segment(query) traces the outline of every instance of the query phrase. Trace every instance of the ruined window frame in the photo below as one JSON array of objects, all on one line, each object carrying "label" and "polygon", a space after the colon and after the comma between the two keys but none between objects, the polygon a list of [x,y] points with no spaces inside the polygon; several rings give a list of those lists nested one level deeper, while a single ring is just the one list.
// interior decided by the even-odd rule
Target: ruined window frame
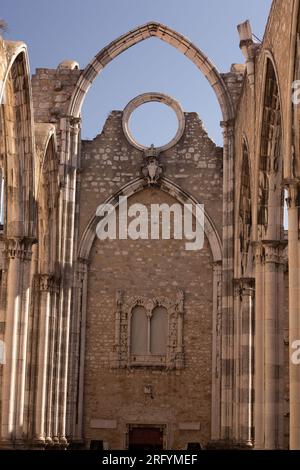
[{"label": "ruined window frame", "polygon": [[[149,298],[144,296],[133,296],[125,298],[123,291],[118,290],[116,297],[115,332],[115,339],[114,348],[111,359],[111,364],[112,368],[120,368],[125,367],[129,368],[142,367],[156,367],[168,369],[179,369],[184,367],[183,339],[184,292],[180,290],[177,291],[175,298],[170,298],[163,296]],[[145,309],[148,320],[148,353],[145,355],[132,354],[131,347],[131,330],[132,312],[136,306],[141,306]],[[150,350],[151,326],[151,318],[156,307],[165,307],[167,314],[167,323],[166,354],[152,354]]]}]

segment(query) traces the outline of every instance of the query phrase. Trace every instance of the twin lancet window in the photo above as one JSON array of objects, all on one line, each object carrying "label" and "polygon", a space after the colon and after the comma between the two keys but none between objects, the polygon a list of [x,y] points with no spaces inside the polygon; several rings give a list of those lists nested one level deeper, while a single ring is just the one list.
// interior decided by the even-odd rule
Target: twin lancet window
[{"label": "twin lancet window", "polygon": [[166,356],[167,351],[168,323],[168,316],[166,308],[161,306],[155,307],[153,311],[147,312],[144,306],[135,306],[131,313],[131,329],[130,336],[131,356],[137,358],[140,356],[152,355],[159,356]]},{"label": "twin lancet window", "polygon": [[184,304],[184,295],[183,291],[177,291],[176,296],[170,298],[163,296],[150,298],[143,296],[135,296],[127,298],[124,292],[117,290],[116,302],[117,306],[116,310],[115,325],[115,338],[114,351],[112,355],[112,367],[130,367],[157,366],[172,369],[177,369],[182,368],[184,364],[183,343],[183,326]]}]

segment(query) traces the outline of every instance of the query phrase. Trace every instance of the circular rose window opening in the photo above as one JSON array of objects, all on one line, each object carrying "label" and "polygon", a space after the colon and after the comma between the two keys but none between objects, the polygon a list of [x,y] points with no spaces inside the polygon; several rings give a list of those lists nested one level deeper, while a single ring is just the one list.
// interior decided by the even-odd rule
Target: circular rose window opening
[{"label": "circular rose window opening", "polygon": [[159,93],[146,93],[138,96],[129,102],[123,112],[123,130],[128,141],[136,148],[143,150],[153,146],[160,151],[165,150],[175,145],[182,135],[184,130],[184,116],[183,111],[179,103],[169,96]]},{"label": "circular rose window opening", "polygon": [[146,147],[150,147],[152,144],[156,147],[162,147],[171,141],[176,134],[178,127],[178,120],[175,112],[168,106],[164,104],[156,102],[149,102],[143,104],[134,110],[130,117],[129,126],[130,131],[135,140]]}]

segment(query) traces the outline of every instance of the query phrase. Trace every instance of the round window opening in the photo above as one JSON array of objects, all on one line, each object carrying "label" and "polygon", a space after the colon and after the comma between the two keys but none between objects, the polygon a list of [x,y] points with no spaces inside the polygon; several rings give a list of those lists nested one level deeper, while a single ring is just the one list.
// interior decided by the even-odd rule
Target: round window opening
[{"label": "round window opening", "polygon": [[175,137],[178,127],[178,119],[174,110],[165,104],[156,102],[149,102],[143,104],[134,110],[130,117],[129,124],[129,130],[135,141],[144,146],[149,148],[152,144],[155,148],[164,146],[170,142]]},{"label": "round window opening", "polygon": [[153,146],[160,152],[168,149],[175,145],[183,135],[185,124],[184,113],[179,103],[170,96],[155,92],[151,93],[145,93],[136,97],[128,103],[123,112],[122,124],[124,133],[128,141],[135,147],[141,150],[144,150]]}]

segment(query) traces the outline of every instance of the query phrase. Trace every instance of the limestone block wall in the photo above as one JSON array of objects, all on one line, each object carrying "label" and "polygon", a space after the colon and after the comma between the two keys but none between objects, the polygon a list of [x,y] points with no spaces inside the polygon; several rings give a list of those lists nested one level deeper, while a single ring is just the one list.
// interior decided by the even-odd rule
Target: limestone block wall
[{"label": "limestone block wall", "polygon": [[[258,242],[253,251],[261,248],[261,238],[257,225],[257,220],[262,162],[261,149],[261,139],[265,116],[263,112],[265,96],[274,101],[271,84],[266,80],[268,60],[275,71],[275,80],[278,87],[281,127],[281,142],[278,166],[281,180],[275,188],[279,201],[286,181],[292,179],[291,166],[291,100],[295,46],[297,15],[297,3],[293,0],[274,0],[271,9],[262,43],[254,45],[254,82],[252,87],[246,73],[237,110],[235,125],[235,178],[236,182],[235,203],[235,276],[238,277],[239,241],[238,236],[239,224],[240,190],[243,176],[242,169],[243,145],[246,145],[249,156],[250,182],[252,217],[252,225],[251,242]],[[278,315],[277,338],[271,342],[278,348],[278,358],[266,359],[260,363],[260,358],[269,353],[267,346],[269,340],[268,334],[264,329],[263,318],[267,318],[270,303],[261,289],[263,283],[259,279],[259,266],[264,264],[264,260],[257,250],[253,265],[253,277],[256,277],[256,296],[255,371],[254,415],[255,437],[256,448],[270,448],[287,446],[289,422],[289,376],[290,364],[288,346],[289,314],[289,272],[284,272],[284,287],[277,302],[281,302]],[[286,241],[282,227],[283,220],[279,220],[282,252],[276,264],[278,271],[285,269]],[[276,375],[278,382],[268,389],[268,365],[271,361],[278,370]],[[279,384],[277,412],[268,410],[275,403],[269,396]],[[262,333],[264,354],[259,352],[259,337]],[[277,208],[277,215],[282,213],[283,197]],[[276,292],[278,291],[273,280],[270,287]],[[263,277],[269,268],[265,267],[261,271]],[[272,420],[277,413],[276,425]]]},{"label": "limestone block wall", "polygon": [[[130,145],[123,134],[121,117],[122,111],[112,111],[109,116],[101,132],[93,141],[82,141],[80,180],[80,198],[78,202],[80,207],[79,230],[79,241],[89,220],[93,217],[98,206],[133,179],[141,177],[141,169],[143,153]],[[186,123],[185,133],[180,141],[172,148],[161,154],[161,161],[165,168],[164,175],[190,194],[200,203],[204,203],[208,213],[212,216],[218,231],[221,235],[222,219],[221,205],[222,197],[220,192],[222,185],[222,148],[216,146],[209,138],[199,118],[196,113],[185,113]]]},{"label": "limestone block wall", "polygon": [[[88,269],[84,394],[83,403],[83,434],[87,444],[92,438],[107,441],[112,448],[124,448],[126,444],[126,433],[128,424],[155,424],[166,425],[166,447],[176,449],[185,448],[186,444],[193,441],[206,442],[211,439],[211,400],[220,400],[219,396],[212,397],[212,363],[213,313],[213,258],[207,238],[202,251],[185,251],[185,240],[129,240],[101,241],[96,238],[89,256]],[[183,370],[170,370],[147,367],[124,369],[112,368],[115,336],[116,289],[122,290],[125,298],[136,295],[151,297],[164,295],[172,300],[179,288],[185,292],[183,335],[185,362]],[[124,185],[141,176],[142,152],[132,147],[127,141],[122,130],[120,111],[113,111],[109,116],[101,133],[92,141],[83,141],[81,152],[80,193],[78,202],[79,224],[79,240],[99,204],[119,191]],[[164,176],[205,205],[205,208],[220,234],[222,225],[222,149],[215,146],[206,133],[196,113],[185,113],[186,127],[182,139],[172,148],[162,153],[160,158],[164,166]],[[149,208],[151,203],[177,203],[176,199],[157,188],[144,189],[130,197],[129,204],[137,202],[144,204]],[[146,385],[152,385],[153,399],[143,392]],[[106,424],[107,430],[95,425],[95,420]]]},{"label": "limestone block wall", "polygon": [[33,101],[34,106],[35,122],[49,122],[53,123],[58,122],[60,117],[65,116],[69,105],[69,101],[77,81],[81,72],[79,69],[57,69],[37,68],[34,75],[32,77]]}]

